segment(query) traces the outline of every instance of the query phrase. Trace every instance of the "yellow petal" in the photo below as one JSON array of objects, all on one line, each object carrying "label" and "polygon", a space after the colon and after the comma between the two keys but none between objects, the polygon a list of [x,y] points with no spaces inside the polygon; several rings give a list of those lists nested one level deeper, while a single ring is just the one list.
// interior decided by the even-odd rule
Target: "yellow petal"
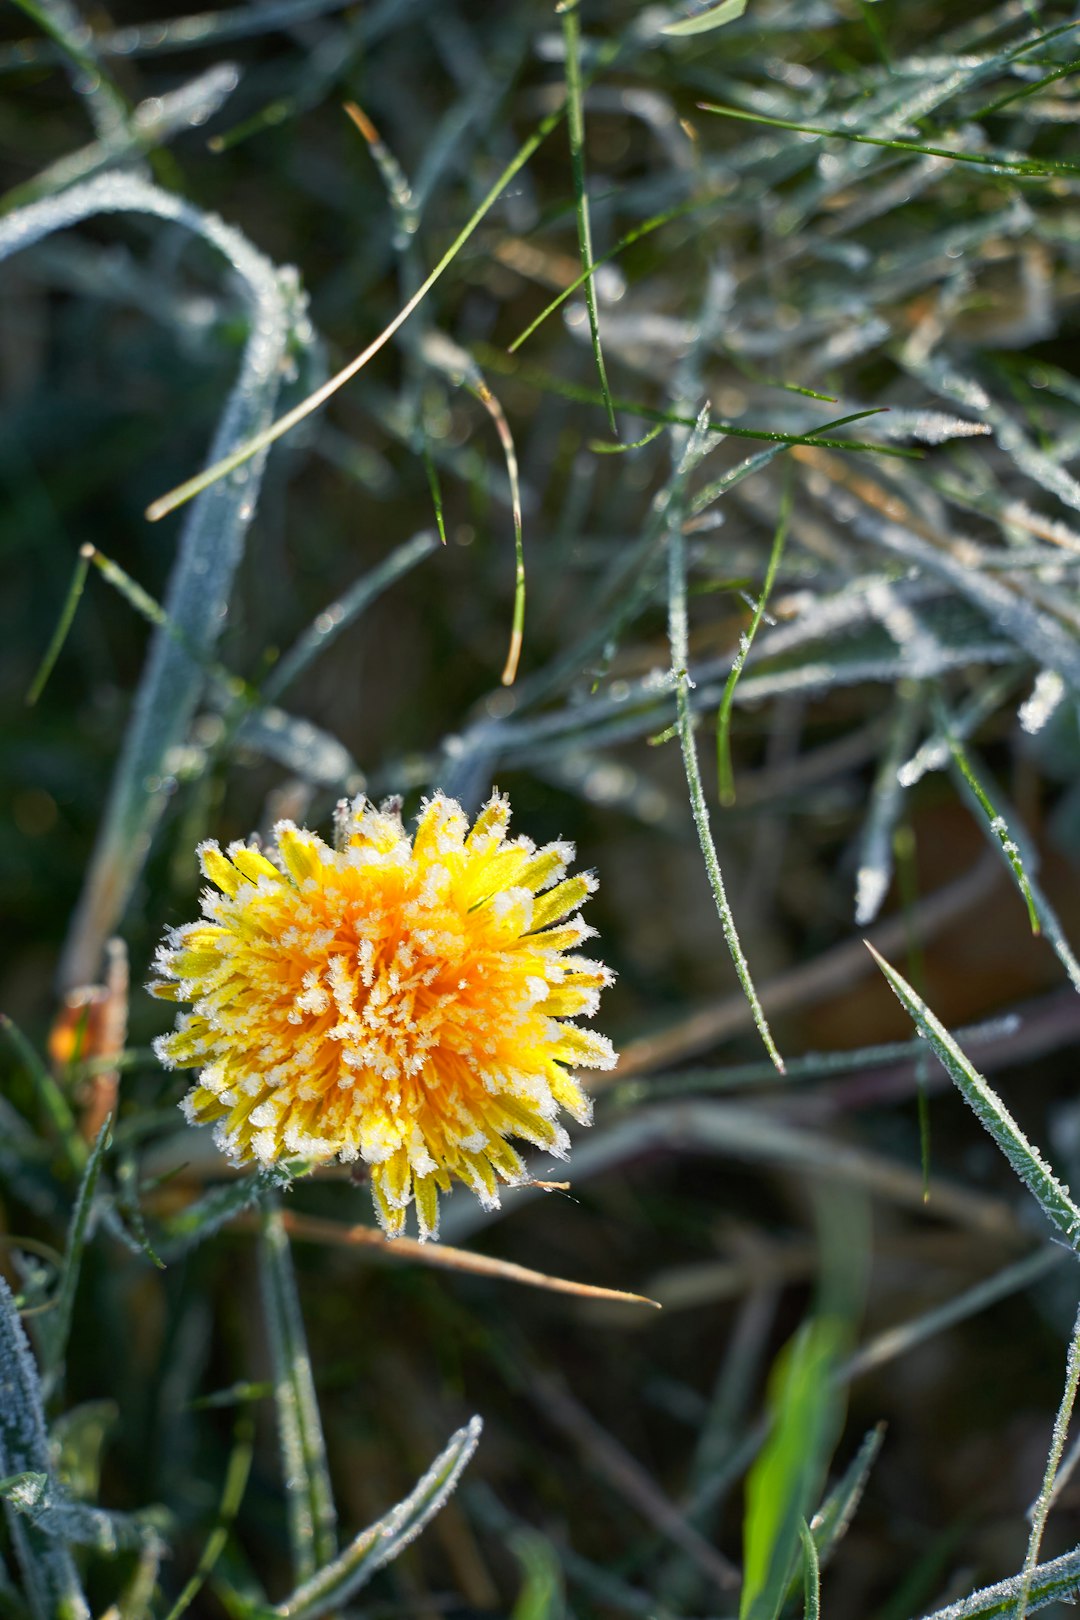
[{"label": "yellow petal", "polygon": [[257,883],[260,878],[268,877],[280,883],[283,879],[282,874],[266,856],[259,851],[244,845],[235,845],[230,848],[229,854],[234,864],[249,881]]},{"label": "yellow petal", "polygon": [[209,841],[199,846],[197,853],[205,876],[227,895],[234,896],[242,880],[241,875],[221,851],[216,843]]},{"label": "yellow petal", "polygon": [[595,881],[590,874],[581,873],[560,883],[546,894],[538,898],[534,906],[532,929],[533,933],[562,918],[582,904],[595,887]]}]

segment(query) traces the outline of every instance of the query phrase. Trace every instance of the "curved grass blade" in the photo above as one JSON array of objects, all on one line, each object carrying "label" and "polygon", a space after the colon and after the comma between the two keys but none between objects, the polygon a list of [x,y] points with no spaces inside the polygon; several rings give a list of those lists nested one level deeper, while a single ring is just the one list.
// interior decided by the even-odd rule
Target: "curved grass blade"
[{"label": "curved grass blade", "polygon": [[996,1093],[971,1064],[956,1042],[903,977],[868,943],[867,947],[899,1000],[942,1063],[973,1111],[1004,1153],[1016,1174],[1036,1199],[1049,1221],[1073,1251],[1080,1253],[1080,1209],[1033,1144],[1029,1142]]},{"label": "curved grass blade", "polygon": [[260,1275],[272,1367],[293,1565],[298,1584],[308,1581],[337,1554],[336,1516],[314,1381],[293,1270],[289,1241],[281,1210],[274,1201],[264,1209],[259,1250]]},{"label": "curved grass blade", "polygon": [[36,705],[51,674],[72,625],[83,591],[89,567],[89,559],[82,548],[77,558],[70,585],[55,630],[26,696],[27,707]]},{"label": "curved grass blade", "polygon": [[1055,1420],[1043,1481],[1031,1516],[1031,1528],[1026,1556],[1020,1579],[1020,1593],[1016,1608],[1016,1620],[1026,1620],[1032,1583],[1047,1517],[1054,1498],[1055,1486],[1080,1381],[1080,1309],[1078,1311],[1068,1351],[1065,1385]]},{"label": "curved grass blade", "polygon": [[702,13],[664,25],[661,30],[663,35],[680,37],[693,36],[715,29],[742,16],[745,12],[747,0],[720,0],[720,3],[710,7]]},{"label": "curved grass blade", "polygon": [[482,1420],[477,1416],[457,1432],[411,1492],[384,1517],[359,1535],[339,1557],[268,1613],[279,1620],[317,1620],[335,1606],[343,1604],[383,1566],[398,1557],[446,1501],[475,1450],[482,1430]]},{"label": "curved grass blade", "polygon": [[[411,316],[460,251],[509,184],[566,114],[565,103],[543,119],[511,159],[425,280],[388,325],[358,356],[299,404],[265,429],[244,441],[237,449],[215,461],[209,468],[160,497],[147,508],[146,517],[155,522],[198,495],[266,449],[321,406],[356,375],[382,349]],[[602,52],[602,62],[612,60],[618,47]]]},{"label": "curved grass blade", "polygon": [[[300,299],[294,275],[277,269],[237,231],[182,199],[131,174],[109,173],[28,206],[0,220],[0,259],[93,216],[139,213],[183,227],[221,255],[238,278],[248,307],[249,331],[238,376],[217,425],[210,457],[217,460],[270,419],[278,393],[287,346],[299,323]],[[204,672],[185,650],[159,629],[153,637],[95,848],[62,957],[59,976],[63,986],[95,982],[104,946],[127,902],[166,804],[167,755],[183,741],[204,682]],[[254,512],[262,471],[261,459],[244,475],[216,488],[190,512],[181,532],[164,606],[168,616],[203,656],[209,656],[224,624],[222,615]]]},{"label": "curved grass blade", "polygon": [[[0,1276],[0,1385],[5,1393],[0,1405],[0,1475],[8,1478],[17,1474],[49,1475],[49,1453],[38,1373],[8,1285]],[[8,1502],[4,1503],[10,1537],[23,1577],[24,1592],[33,1620],[90,1620],[90,1611],[69,1551],[32,1524]]]}]

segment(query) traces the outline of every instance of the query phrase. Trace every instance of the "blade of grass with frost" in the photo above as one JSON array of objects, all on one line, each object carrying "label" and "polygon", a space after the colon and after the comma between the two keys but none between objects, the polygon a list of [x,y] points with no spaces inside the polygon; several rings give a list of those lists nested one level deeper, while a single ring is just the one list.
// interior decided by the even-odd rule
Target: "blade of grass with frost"
[{"label": "blade of grass with frost", "polygon": [[578,0],[564,0],[560,6],[565,54],[567,120],[579,248],[585,278],[585,297],[593,354],[611,432],[617,438],[618,432],[601,346],[597,311],[589,204],[585,178],[583,90],[580,63],[580,24]]},{"label": "blade of grass with frost", "polygon": [[825,1567],[853,1520],[885,1437],[886,1423],[880,1422],[867,1432],[853,1460],[813,1517],[810,1526],[820,1566]]},{"label": "blade of grass with frost", "polygon": [[1042,178],[1080,175],[1080,165],[1043,160],[1013,158],[1003,154],[989,154],[959,150],[892,138],[871,136],[835,127],[825,127],[776,118],[726,105],[698,102],[699,110],[735,119],[822,137],[833,138],[874,147],[940,158],[991,169],[995,172]]},{"label": "blade of grass with frost", "polygon": [[[291,715],[273,705],[261,704],[259,690],[212,658],[205,657],[149,593],[113,561],[91,545],[82,549],[110,584],[114,586],[137,613],[160,630],[203,670],[212,693],[230,718],[217,743],[204,751],[202,767],[192,767],[188,780],[204,773],[234,739],[265,758],[274,759],[304,780],[347,792],[362,777],[357,764],[341,743],[308,720]],[[380,588],[365,593],[361,580],[359,613],[399,573],[394,554],[376,574]],[[346,606],[339,625],[336,620],[330,631],[342,629],[350,616]],[[275,670],[265,685],[274,685]],[[301,668],[311,654],[304,654]],[[295,678],[295,667],[287,677]]]},{"label": "blade of grass with frost", "polygon": [[1080,1253],[1080,1209],[1039,1153],[1026,1137],[993,1089],[975,1069],[950,1034],[910,986],[871,946],[867,946],[900,1002],[940,1060],[962,1094],[1062,1238],[1074,1252]]},{"label": "blade of grass with frost", "polygon": [[1015,1612],[1016,1620],[1026,1620],[1032,1584],[1046,1522],[1054,1496],[1055,1485],[1067,1437],[1080,1380],[1080,1309],[1078,1311],[1068,1351],[1065,1384],[1055,1421],[1042,1484],[1031,1514],[1031,1528],[1027,1551],[1019,1583],[1019,1593]]},{"label": "blade of grass with frost", "polygon": [[276,702],[290,685],[304,673],[316,657],[333,644],[336,639],[390,587],[438,549],[438,543],[430,531],[423,530],[397,547],[381,562],[362,576],[318,615],[312,625],[281,658],[260,686],[263,699]]},{"label": "blade of grass with frost", "polygon": [[732,962],[751,1009],[757,1030],[778,1071],[783,1072],[784,1064],[773,1037],[752,980],[729,903],[713,838],[700,772],[689,698],[690,681],[686,581],[685,544],[681,529],[681,510],[676,498],[682,478],[708,432],[708,407],[700,415],[680,466],[680,476],[671,492],[668,535],[669,589],[668,633],[671,652],[671,666],[676,695],[678,729],[692,813],[713,895]]},{"label": "blade of grass with frost", "polygon": [[[38,1375],[7,1281],[0,1277],[0,1383],[5,1393],[0,1405],[0,1476],[34,1473],[48,1477],[50,1465],[47,1436]],[[73,1560],[66,1548],[38,1529],[9,1504],[4,1503],[9,1535],[24,1581],[24,1594],[33,1620],[90,1620],[90,1609],[83,1594]]]},{"label": "blade of grass with frost", "polygon": [[[1018,665],[986,679],[975,696],[951,717],[952,736],[962,742],[980,728],[984,721],[998,710],[1027,672],[1025,667]],[[951,752],[948,739],[938,728],[922,742],[908,760],[898,766],[897,776],[901,786],[907,788],[914,786],[929,772],[942,769],[948,762]]]},{"label": "blade of grass with frost", "polygon": [[169,1261],[177,1259],[205,1241],[242,1212],[271,1193],[288,1186],[292,1177],[281,1166],[242,1176],[205,1194],[181,1211],[162,1222],[159,1247],[164,1258]]},{"label": "blade of grass with frost", "polygon": [[253,702],[257,696],[255,690],[221,664],[202,653],[186,632],[149,593],[118,564],[90,543],[82,546],[80,555],[95,566],[103,577],[146,622],[169,638],[193,663],[197,663],[206,676],[221,686],[230,698],[246,697]]},{"label": "blade of grass with frost", "polygon": [[299,1585],[308,1581],[337,1554],[336,1515],[312,1368],[304,1330],[288,1238],[279,1206],[269,1200],[263,1211],[259,1256],[264,1311],[271,1355],[294,1576]]},{"label": "blade of grass with frost", "polygon": [[[55,232],[101,214],[143,214],[184,227],[225,258],[243,288],[251,321],[238,377],[217,426],[211,455],[218,456],[272,415],[287,345],[299,319],[297,285],[253,248],[240,233],[178,197],[129,174],[110,173],[25,208],[0,221],[0,259]],[[64,950],[59,975],[63,985],[95,982],[105,939],[112,933],[142,866],[165,801],[165,793],[147,791],[147,781],[165,782],[168,751],[182,743],[205,677],[188,655],[159,630],[152,639],[94,852]],[[222,627],[222,614],[252,517],[262,469],[260,461],[242,478],[217,489],[191,511],[180,537],[165,603],[166,613],[203,654],[209,655]]]},{"label": "blade of grass with frost", "polygon": [[[755,1088],[766,1082],[790,1083],[890,1067],[925,1053],[925,1042],[919,1037],[909,1041],[885,1043],[863,1048],[811,1054],[786,1060],[784,1075],[779,1079],[772,1064],[762,1061],[715,1069],[687,1069],[671,1075],[659,1074],[612,1083],[608,1095],[613,1105],[635,1106],[642,1101],[689,1094]],[[990,1043],[1015,1033],[1020,1026],[1019,1016],[1012,1015],[971,1026],[957,1034],[968,1045]]]},{"label": "blade of grass with frost", "polygon": [[213,1571],[226,1545],[230,1529],[238,1513],[248,1483],[254,1447],[254,1423],[245,1416],[237,1424],[232,1451],[229,1458],[216,1521],[197,1563],[195,1570],[166,1616],[166,1620],[178,1620],[187,1611]]},{"label": "blade of grass with frost", "polygon": [[859,858],[856,881],[855,921],[860,928],[874,921],[887,894],[892,874],[893,836],[903,803],[903,786],[898,773],[914,742],[922,708],[922,691],[918,683],[901,683],[898,699],[885,749],[871,792],[871,803],[859,839]]},{"label": "blade of grass with frost", "polygon": [[765,611],[779,567],[787,537],[793,504],[791,476],[785,479],[779,514],[763,584],[754,608],[749,630],[740,635],[739,648],[731,668],[717,713],[716,730],[718,792],[721,805],[729,806],[735,802],[735,791],[730,748],[730,721],[736,686]]},{"label": "blade of grass with frost", "polygon": [[[1026,887],[1039,924],[1038,930],[1053,950],[1075,989],[1080,990],[1080,963],[1067,937],[1057,914],[1035,876],[1038,858],[1037,849],[1013,806],[1008,811],[1008,826],[1012,828],[1010,841],[1015,845],[1018,859],[1023,863]],[[966,777],[958,770],[957,779],[963,792],[968,795],[983,809]],[[996,840],[1001,838],[1000,832],[992,828]]]},{"label": "blade of grass with frost", "polygon": [[999,845],[1026,905],[1032,934],[1037,936],[1041,930],[1039,917],[1017,844],[1011,837],[1005,818],[999,814],[973,771],[964,749],[949,728],[948,716],[939,708],[939,717],[948,741],[952,757],[957,769],[985,816],[989,830]]},{"label": "blade of grass with frost", "polygon": [[834,1443],[838,1416],[838,1400],[833,1374],[839,1339],[839,1325],[827,1319],[816,1318],[806,1322],[777,1358],[770,1376],[767,1402],[770,1419],[769,1432],[746,1481],[744,1528],[744,1580],[739,1609],[740,1620],[776,1620],[782,1607],[801,1540],[800,1530],[817,1497]]},{"label": "blade of grass with frost", "polygon": [[103,1123],[85,1166],[70,1220],[63,1262],[55,1299],[55,1310],[42,1320],[43,1366],[43,1387],[50,1396],[61,1378],[71,1327],[73,1307],[97,1184],[110,1141],[112,1117]]},{"label": "blade of grass with frost", "polygon": [[[1020,1577],[1013,1576],[976,1592],[969,1597],[924,1616],[922,1620],[1017,1620],[1019,1602],[1022,1595]],[[1037,1567],[1032,1573],[1026,1600],[1026,1609],[1028,1613],[1054,1603],[1071,1603],[1080,1591],[1080,1546],[1058,1558]]]},{"label": "blade of grass with frost", "polygon": [[820,1564],[815,1540],[805,1519],[799,1524],[799,1533],[802,1550],[803,1564],[804,1620],[820,1620]]},{"label": "blade of grass with frost", "polygon": [[27,706],[36,705],[52,672],[71,627],[82,595],[89,567],[89,559],[82,548],[76,560],[71,582],[54,633],[26,695]]},{"label": "blade of grass with frost", "polygon": [[390,1513],[356,1537],[344,1552],[285,1600],[267,1613],[267,1620],[317,1620],[333,1608],[346,1602],[381,1568],[398,1557],[448,1499],[477,1446],[482,1428],[482,1419],[475,1417],[456,1433],[412,1491]]},{"label": "blade of grass with frost", "polygon": [[661,34],[671,37],[695,36],[715,29],[742,16],[745,11],[747,0],[721,0],[719,3],[696,15],[664,24],[660,30]]},{"label": "blade of grass with frost", "polygon": [[1052,1242],[951,1299],[948,1303],[881,1333],[855,1353],[840,1369],[838,1375],[844,1382],[850,1382],[864,1373],[901,1357],[911,1349],[953,1326],[968,1319],[1001,1300],[1026,1289],[1041,1280],[1068,1257],[1069,1250]]}]

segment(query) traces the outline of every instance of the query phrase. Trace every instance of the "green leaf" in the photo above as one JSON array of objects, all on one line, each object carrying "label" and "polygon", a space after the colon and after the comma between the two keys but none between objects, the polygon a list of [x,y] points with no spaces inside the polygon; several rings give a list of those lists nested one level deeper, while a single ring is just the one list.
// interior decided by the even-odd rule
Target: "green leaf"
[{"label": "green leaf", "polygon": [[745,12],[747,0],[723,0],[701,13],[663,26],[661,32],[667,36],[686,37],[708,32],[742,16]]},{"label": "green leaf", "polygon": [[740,1604],[740,1620],[776,1620],[783,1603],[799,1547],[801,1527],[818,1496],[836,1436],[839,1402],[834,1380],[840,1337],[839,1325],[829,1318],[816,1318],[806,1322],[777,1358],[770,1380],[768,1405],[771,1421],[769,1435],[747,1479],[744,1530],[744,1583]]},{"label": "green leaf", "polygon": [[1065,1242],[1075,1251],[1080,1253],[1080,1209],[1023,1132],[985,1078],[978,1073],[946,1029],[930,1011],[906,980],[869,945],[867,946],[900,1001],[942,1063],[964,1097]]}]

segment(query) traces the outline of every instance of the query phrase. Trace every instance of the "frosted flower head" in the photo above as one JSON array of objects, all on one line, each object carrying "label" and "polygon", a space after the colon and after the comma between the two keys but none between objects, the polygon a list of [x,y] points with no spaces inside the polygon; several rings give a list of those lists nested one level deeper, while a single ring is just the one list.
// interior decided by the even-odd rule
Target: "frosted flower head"
[{"label": "frosted flower head", "polygon": [[611,1067],[616,1058],[607,1039],[569,1020],[593,1013],[610,971],[574,952],[592,932],[576,913],[595,884],[587,873],[565,878],[573,846],[508,838],[509,801],[496,794],[470,828],[460,805],[438,793],[425,803],[412,840],[392,803],[378,810],[363,799],[338,807],[336,848],[285,820],[277,825],[271,851],[206,842],[197,853],[212,887],[202,892],[202,919],[172,931],[155,959],[160,975],[151,992],[192,1007],[155,1046],[166,1066],[200,1070],[182,1106],[191,1122],[214,1124],[218,1145],[235,1162],[269,1164],[285,1156],[367,1163],[379,1222],[391,1236],[401,1232],[413,1201],[422,1238],[438,1234],[438,1194],[460,1178],[489,1208],[498,1204],[498,1183],[525,1179],[523,1160],[507,1138],[516,1137],[563,1157],[570,1146],[559,1110],[587,1124],[591,1109],[573,1070]]}]

